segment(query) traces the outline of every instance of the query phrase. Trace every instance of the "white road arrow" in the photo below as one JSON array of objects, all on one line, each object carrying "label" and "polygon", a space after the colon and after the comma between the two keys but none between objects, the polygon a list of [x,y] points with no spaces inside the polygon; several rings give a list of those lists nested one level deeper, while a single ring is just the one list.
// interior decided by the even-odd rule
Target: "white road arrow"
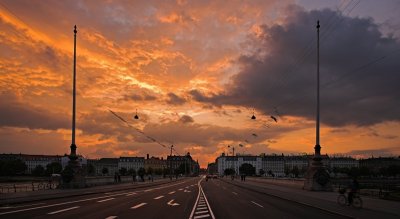
[{"label": "white road arrow", "polygon": [[177,203],[173,203],[174,199],[173,199],[171,200],[170,200],[167,204],[171,206],[177,206],[181,204]]}]

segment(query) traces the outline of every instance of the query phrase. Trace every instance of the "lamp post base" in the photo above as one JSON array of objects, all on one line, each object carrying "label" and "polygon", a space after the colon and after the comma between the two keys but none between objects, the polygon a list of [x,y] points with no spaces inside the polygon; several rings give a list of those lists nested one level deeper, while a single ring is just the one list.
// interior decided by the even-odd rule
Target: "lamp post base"
[{"label": "lamp post base", "polygon": [[67,189],[84,188],[86,187],[85,178],[85,174],[83,169],[78,160],[70,159],[67,166],[64,171],[63,175],[63,179],[62,188]]},{"label": "lamp post base", "polygon": [[305,180],[303,188],[304,190],[315,191],[331,191],[333,190],[332,185],[330,180],[330,176],[327,170],[322,164],[321,159],[319,156],[315,156],[313,159],[312,165],[310,165],[306,173]]}]

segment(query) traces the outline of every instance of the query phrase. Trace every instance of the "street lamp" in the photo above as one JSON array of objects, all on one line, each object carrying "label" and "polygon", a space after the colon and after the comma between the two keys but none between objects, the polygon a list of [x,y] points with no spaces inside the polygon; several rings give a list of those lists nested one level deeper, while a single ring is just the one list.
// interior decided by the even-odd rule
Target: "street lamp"
[{"label": "street lamp", "polygon": [[76,151],[77,145],[76,147],[75,140],[75,130],[76,110],[76,40],[77,28],[75,24],[74,29],[74,52],[73,71],[73,99],[72,125],[72,142],[70,148],[71,149],[69,158],[71,161],[75,161],[77,160]]},{"label": "street lamp", "polygon": [[312,164],[309,167],[306,174],[306,178],[304,184],[304,189],[308,190],[321,191],[328,191],[332,190],[330,181],[330,177],[326,169],[322,164],[321,159],[322,161],[320,150],[321,150],[320,141],[320,71],[319,67],[320,56],[319,51],[320,47],[319,46],[319,42],[320,24],[318,19],[316,29],[317,27],[317,84],[317,88],[316,123],[316,144],[314,148],[315,151]]},{"label": "street lamp", "polygon": [[137,110],[136,108],[136,113],[134,117],[134,119],[137,119],[135,120],[139,119],[139,116],[137,114]]}]

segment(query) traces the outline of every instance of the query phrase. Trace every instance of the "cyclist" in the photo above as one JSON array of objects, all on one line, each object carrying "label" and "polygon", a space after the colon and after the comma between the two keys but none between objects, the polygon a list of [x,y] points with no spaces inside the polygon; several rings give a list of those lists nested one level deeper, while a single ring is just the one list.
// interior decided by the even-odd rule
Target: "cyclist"
[{"label": "cyclist", "polygon": [[358,192],[359,188],[359,184],[356,178],[354,178],[351,185],[350,186],[350,191],[348,193],[348,205],[351,205],[353,201],[353,198],[354,194]]}]

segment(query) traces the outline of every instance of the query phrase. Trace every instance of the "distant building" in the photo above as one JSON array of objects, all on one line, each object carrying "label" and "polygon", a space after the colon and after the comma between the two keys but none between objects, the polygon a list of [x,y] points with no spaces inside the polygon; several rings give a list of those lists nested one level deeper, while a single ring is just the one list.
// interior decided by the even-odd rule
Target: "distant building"
[{"label": "distant building", "polygon": [[149,154],[147,154],[147,158],[144,161],[144,167],[146,170],[146,171],[150,168],[154,169],[152,170],[165,170],[163,169],[167,168],[167,161],[163,159],[163,157],[160,158],[156,157],[149,157]]},{"label": "distant building", "polygon": [[395,165],[400,166],[400,157],[380,157],[376,158],[372,157],[373,158],[361,159],[359,161],[359,166],[361,167],[365,167],[369,169],[373,172],[378,173],[381,168],[386,168],[390,166]]},{"label": "distant building", "polygon": [[290,171],[296,168],[301,172],[305,172],[307,169],[311,161],[309,156],[305,155],[297,155],[293,156],[286,156],[284,157],[285,163],[285,169],[286,169]]},{"label": "distant building", "polygon": [[46,166],[51,163],[55,162],[57,163],[61,163],[61,156],[57,155],[34,155],[20,154],[16,156],[18,157],[17,158],[22,160],[26,165],[27,166],[26,173],[27,174],[31,174],[34,169],[38,166],[41,166],[46,169]]},{"label": "distant building", "polygon": [[119,170],[122,168],[126,168],[126,170],[134,169],[137,172],[140,168],[144,168],[145,164],[145,160],[144,157],[119,157],[121,158],[117,159],[117,169]]},{"label": "distant building", "polygon": [[252,165],[255,169],[256,175],[257,175],[261,174],[259,172],[261,168],[262,170],[262,158],[259,156],[253,156],[249,155],[241,156],[242,155],[234,156],[225,156],[225,154],[223,154],[219,157],[218,157],[216,162],[217,164],[218,174],[223,176],[225,169],[234,169],[236,174],[236,175],[240,175],[240,171],[239,169],[242,164],[247,163]]},{"label": "distant building", "polygon": [[283,155],[266,155],[262,157],[262,168],[266,174],[272,173],[275,176],[280,177],[285,176],[284,168],[285,166],[285,160]]},{"label": "distant building", "polygon": [[[115,175],[115,173],[118,173],[118,158],[102,158],[98,160],[91,160],[89,163],[93,164],[95,168],[96,172],[96,175],[100,175],[111,176]],[[107,169],[107,173],[103,174],[103,169]]]},{"label": "distant building", "polygon": [[177,169],[179,169],[181,165],[187,165],[187,167],[189,171],[187,174],[190,175],[198,175],[200,168],[199,164],[198,162],[193,160],[189,152],[184,156],[175,156],[177,155],[171,156],[167,156],[167,168],[172,170],[170,171],[174,172]]},{"label": "distant building", "polygon": [[353,158],[349,157],[331,157],[330,160],[330,166],[329,166],[332,171],[335,168],[350,168],[348,169],[355,167],[359,167],[359,161]]}]

